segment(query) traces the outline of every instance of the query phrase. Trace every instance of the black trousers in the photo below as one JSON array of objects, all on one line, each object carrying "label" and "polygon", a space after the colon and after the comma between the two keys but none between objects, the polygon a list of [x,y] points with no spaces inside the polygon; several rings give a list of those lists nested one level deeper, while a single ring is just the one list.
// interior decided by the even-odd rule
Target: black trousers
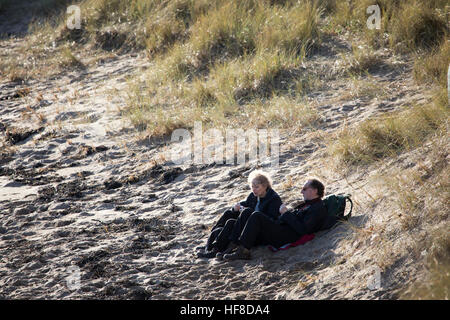
[{"label": "black trousers", "polygon": [[235,221],[231,230],[231,231],[228,236],[229,240],[233,242],[238,243],[238,240],[240,236],[243,231],[246,224],[248,220],[254,211],[250,208],[245,208],[239,215]]},{"label": "black trousers", "polygon": [[249,218],[238,240],[239,243],[248,249],[258,245],[272,245],[275,247],[280,247],[285,244],[298,240],[301,236],[290,227],[273,220],[260,212],[253,212]]},{"label": "black trousers", "polygon": [[[232,225],[232,221],[236,221],[238,217],[240,212],[228,209],[222,215],[217,222],[213,227],[210,235],[207,241],[206,249],[210,250],[214,247],[220,251],[224,250],[228,245],[229,240],[228,239],[229,235],[231,232]],[[228,220],[231,220],[226,229],[225,230],[225,226]]]},{"label": "black trousers", "polygon": [[231,241],[238,243],[238,239],[242,232],[246,224],[248,219],[254,211],[248,207],[241,212],[238,211],[236,212],[230,209],[225,211],[221,217],[213,228],[207,243],[207,250],[212,250],[210,249],[215,248],[219,251],[224,251],[228,246]]},{"label": "black trousers", "polygon": [[215,247],[218,251],[222,252],[223,251],[227,248],[231,241],[230,238],[230,234],[231,234],[237,220],[238,219],[228,219],[224,226],[224,227],[217,229],[222,229],[218,233],[213,243],[212,242],[212,247]]},{"label": "black trousers", "polygon": [[224,227],[225,223],[230,219],[237,219],[240,213],[239,211],[236,211],[229,209],[225,211],[224,212],[215,225],[212,229],[213,230],[219,227]]}]

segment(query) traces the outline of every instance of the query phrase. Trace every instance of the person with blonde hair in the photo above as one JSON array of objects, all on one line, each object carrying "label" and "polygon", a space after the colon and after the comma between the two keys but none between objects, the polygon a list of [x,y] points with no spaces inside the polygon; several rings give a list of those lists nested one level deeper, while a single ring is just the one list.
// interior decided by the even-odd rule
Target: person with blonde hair
[{"label": "person with blonde hair", "polygon": [[245,200],[234,204],[232,208],[225,211],[213,228],[205,247],[200,247],[201,251],[196,255],[201,258],[211,258],[216,256],[220,259],[225,254],[230,252],[237,247],[237,240],[241,233],[249,217],[255,212],[259,212],[264,215],[269,219],[276,220],[280,213],[280,207],[282,203],[280,196],[272,189],[272,181],[270,177],[266,172],[259,170],[255,170],[248,176],[248,182],[252,191]]}]

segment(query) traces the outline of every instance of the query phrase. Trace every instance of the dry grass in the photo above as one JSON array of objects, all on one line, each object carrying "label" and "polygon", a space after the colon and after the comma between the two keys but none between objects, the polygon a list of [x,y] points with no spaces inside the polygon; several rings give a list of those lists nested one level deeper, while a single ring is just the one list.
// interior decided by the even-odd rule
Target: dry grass
[{"label": "dry grass", "polygon": [[352,55],[348,56],[347,54],[341,54],[342,58],[344,62],[344,67],[347,74],[354,76],[368,73],[376,69],[380,66],[383,61],[371,48],[353,45],[352,50]]},{"label": "dry grass", "polygon": [[[404,285],[398,292],[399,297],[405,299],[448,299],[450,286],[448,268],[450,264],[448,228],[448,205],[450,201],[450,172],[448,164],[449,148],[447,88],[441,88],[435,95],[434,101],[429,105],[411,107],[396,114],[392,114],[382,118],[365,121],[356,128],[345,128],[337,136],[337,141],[330,144],[330,154],[340,159],[340,165],[352,171],[358,166],[369,164],[371,169],[380,173],[376,176],[382,183],[378,188],[380,194],[391,195],[382,202],[390,201],[386,205],[392,213],[388,220],[369,218],[369,227],[353,227],[354,233],[350,241],[362,244],[368,243],[376,249],[368,253],[386,275],[395,270],[395,263],[404,259],[414,259],[416,272],[410,274]],[[399,165],[399,160],[405,151],[410,155],[413,163],[405,168]],[[382,203],[377,200],[369,210],[375,212]],[[382,173],[386,168],[386,162],[380,159],[388,161],[388,172]]]},{"label": "dry grass", "polygon": [[260,127],[271,127],[289,129],[292,134],[310,128],[314,128],[321,123],[321,119],[320,114],[314,106],[301,100],[295,100],[285,97],[277,97],[265,102],[257,102],[246,106],[245,112],[246,116],[244,121],[242,121],[242,126],[246,122],[253,126]]},{"label": "dry grass", "polygon": [[14,64],[9,64],[6,68],[2,69],[2,75],[6,76],[7,79],[12,82],[20,83],[25,81],[30,77],[25,69]]},{"label": "dry grass", "polygon": [[[268,113],[263,109],[273,97],[291,95],[295,100],[317,86],[318,82],[313,77],[299,73],[299,65],[310,49],[320,44],[319,20],[322,10],[310,1],[275,3],[271,1],[249,1],[242,3],[227,1],[195,1],[191,0],[157,1],[130,0],[124,1],[88,0],[80,3],[82,15],[81,30],[69,30],[65,24],[65,12],[55,11],[51,18],[40,18],[31,26],[32,34],[28,36],[25,46],[16,49],[17,53],[2,61],[0,69],[10,80],[19,81],[53,75],[66,70],[88,68],[92,61],[79,58],[85,56],[92,57],[111,52],[123,52],[131,50],[145,50],[155,67],[149,69],[145,84],[138,90],[131,85],[129,107],[122,111],[140,131],[147,130],[154,135],[163,135],[180,126],[189,128],[195,119],[213,124],[233,122],[227,119],[240,119],[240,114],[245,105],[255,106],[267,116],[270,123],[285,123],[285,117],[276,110]],[[60,8],[64,1],[42,1],[36,4],[46,12],[53,7]],[[284,111],[288,111],[286,105],[275,102],[273,106],[281,105]],[[290,109],[297,110],[299,105],[295,103]],[[257,123],[263,123],[264,119],[258,116]]]},{"label": "dry grass", "polygon": [[[318,23],[321,9],[308,2],[301,2],[284,6],[274,6],[265,2],[250,1],[245,3],[225,2],[210,9],[190,22],[189,35],[183,43],[177,42],[165,51],[165,55],[155,56],[155,66],[149,69],[145,86],[149,90],[133,90],[126,114],[131,116],[133,123],[141,129],[149,129],[152,134],[165,134],[175,125],[169,119],[178,119],[176,126],[183,125],[188,128],[193,125],[189,121],[198,120],[219,128],[231,123],[262,124],[262,123],[287,125],[297,122],[286,119],[298,108],[298,104],[289,107],[279,102],[271,103],[267,101],[273,98],[288,95],[299,97],[318,85],[314,78],[300,73],[300,64],[310,48],[320,42]],[[282,107],[268,112],[263,108],[269,105],[273,108],[278,106]],[[249,110],[253,118],[245,112],[243,117],[242,110]],[[170,115],[164,120],[162,115]],[[167,125],[163,121],[169,121]]]},{"label": "dry grass", "polygon": [[[225,0],[205,1],[184,0],[162,1],[128,0],[124,1],[88,0],[79,3],[82,13],[82,30],[69,30],[65,25],[66,14],[65,9],[69,2],[65,0],[41,0],[33,3],[32,8],[36,15],[35,23],[31,26],[32,34],[27,41],[33,49],[33,56],[38,58],[33,69],[21,62],[27,54],[27,49],[19,54],[22,58],[15,61],[3,62],[2,73],[8,74],[11,79],[20,79],[55,73],[54,68],[45,67],[62,45],[63,49],[69,43],[109,51],[146,50],[151,60],[162,54],[174,62],[172,66],[179,74],[173,79],[182,79],[187,75],[195,75],[212,67],[215,61],[237,57],[265,50],[280,51],[301,56],[321,43],[321,30],[349,30],[363,36],[371,44],[381,40],[388,46],[400,51],[415,51],[425,48],[434,48],[449,37],[445,17],[446,1],[435,0],[426,2],[413,0],[398,2],[383,0],[375,1],[381,7],[382,30],[369,30],[365,25],[367,18],[365,10],[373,1],[365,0],[356,2],[328,0],[314,1],[249,1],[238,3]],[[355,63],[350,66],[356,72],[363,72],[373,64],[372,56],[363,55],[358,57],[355,51]],[[9,1],[2,0],[0,9],[8,5]],[[50,48],[54,42],[58,48]],[[32,69],[42,70],[39,74]],[[60,68],[65,69],[66,64],[62,64]]]},{"label": "dry grass", "polygon": [[[205,129],[213,127],[220,130],[232,127],[251,127],[262,128],[266,127],[279,128],[290,128],[293,132],[314,127],[320,123],[321,119],[319,114],[315,107],[305,102],[300,98],[292,98],[285,96],[275,96],[267,99],[255,98],[245,104],[240,105],[233,94],[233,90],[228,91],[225,85],[220,86],[221,90],[216,90],[213,83],[207,82],[206,86],[202,81],[196,80],[191,83],[185,83],[184,88],[180,89],[172,84],[160,88],[159,94],[152,93],[142,94],[142,87],[137,84],[132,85],[133,90],[129,92],[129,106],[121,112],[130,118],[136,128],[153,136],[168,135],[176,128],[192,129],[194,121],[201,121]],[[221,81],[225,81],[223,77],[226,73],[222,73]],[[171,103],[167,102],[170,95]]]},{"label": "dry grass", "polygon": [[393,13],[393,17],[390,22],[390,30],[393,34],[390,38],[390,46],[400,51],[416,51],[422,49],[429,49],[438,46],[448,35],[448,29],[446,19],[436,9],[430,6],[431,3],[424,4],[422,1],[409,1],[407,2],[402,2],[397,11]]},{"label": "dry grass", "polygon": [[[320,16],[329,15],[334,26],[340,25],[353,30],[361,28],[360,32],[371,44],[370,36],[376,38],[377,32],[387,32],[390,36],[386,45],[396,49],[399,43],[410,51],[437,45],[447,35],[440,22],[442,17],[438,10],[426,5],[420,5],[411,9],[412,1],[404,5],[397,5],[384,1],[378,1],[382,11],[382,31],[367,31],[365,26],[367,1],[363,1],[354,6],[346,2],[323,1],[311,3],[307,1],[299,2],[286,1],[274,3],[258,2],[235,3],[224,1],[208,7],[204,4],[202,13],[183,20],[191,28],[183,30],[173,14],[169,15],[170,24],[161,23],[162,32],[158,37],[163,43],[165,38],[168,46],[163,49],[164,55],[155,58],[156,69],[149,69],[153,80],[146,82],[152,95],[158,95],[157,85],[164,87],[164,94],[157,99],[161,103],[169,92],[179,101],[191,105],[195,114],[203,120],[219,123],[239,115],[243,105],[255,106],[257,101],[287,94],[301,96],[320,86],[315,79],[298,73],[300,63],[310,49],[321,41]],[[370,81],[357,78],[378,68],[382,60],[371,48],[354,46],[352,56],[344,58],[346,72],[352,80],[351,98],[365,96],[372,98],[385,94],[384,90]],[[401,18],[403,24],[414,24],[413,30],[404,30],[398,27],[395,17]],[[141,112],[138,123],[141,128],[145,117]],[[442,3],[436,2],[435,6],[442,9]],[[146,92],[142,97],[133,99],[145,100]],[[152,44],[153,48],[162,47],[158,44]],[[174,87],[184,87],[181,92]],[[427,42],[430,37],[437,41]],[[132,101],[130,109],[137,104]],[[438,28],[437,33],[433,33],[434,27]],[[189,12],[200,12],[189,8]],[[428,18],[422,18],[424,11]],[[158,48],[148,50],[158,52]],[[168,99],[168,104],[175,99]],[[156,131],[167,132],[163,129]]]},{"label": "dry grass", "polygon": [[450,45],[449,40],[445,40],[447,41],[443,41],[441,45],[433,50],[429,53],[425,55],[418,55],[415,60],[414,67],[413,71],[414,77],[418,83],[433,84],[437,84],[441,86],[441,87],[445,87],[447,83],[447,77],[448,67],[450,63]]},{"label": "dry grass", "polygon": [[373,77],[368,76],[350,75],[349,80],[348,90],[339,97],[340,101],[348,101],[357,98],[364,98],[371,99],[376,98],[380,99],[384,98],[387,94],[387,89],[385,84],[377,82]]},{"label": "dry grass", "polygon": [[414,251],[418,253],[423,260],[423,267],[418,275],[414,277],[415,281],[401,293],[401,297],[408,299],[449,299],[450,283],[449,271],[450,261],[450,250],[448,212],[447,208],[450,201],[450,172],[448,163],[449,151],[448,141],[449,137],[448,127],[435,135],[427,152],[426,162],[420,164],[417,169],[410,170],[402,181],[400,192],[396,194],[396,199],[401,211],[401,221],[404,231],[414,235],[419,234],[419,230],[425,230],[426,234],[425,238],[416,237]]},{"label": "dry grass", "polygon": [[215,92],[219,104],[223,104],[242,105],[255,99],[264,98],[269,98],[274,95],[294,89],[295,84],[294,80],[296,76],[296,69],[300,61],[293,55],[288,55],[282,52],[261,51],[252,56],[245,57],[221,64],[216,64],[210,74],[208,80]]},{"label": "dry grass", "polygon": [[[381,0],[372,1],[370,0],[363,0],[355,2],[351,1],[342,1],[326,0],[321,2],[325,2],[330,9],[329,29],[335,32],[348,31],[362,35],[367,42],[375,47],[386,46],[391,48],[399,52],[413,52],[423,49],[429,49],[438,46],[442,40],[448,37],[448,29],[445,15],[447,11],[447,1],[443,0],[424,1],[412,0],[399,1]],[[365,11],[369,6],[376,4],[380,7],[381,15],[380,29],[375,29],[371,30],[366,26],[366,22],[369,16]]]},{"label": "dry grass", "polygon": [[59,65],[64,68],[84,68],[84,64],[82,63],[78,57],[76,57],[70,48],[66,47],[61,50],[60,56]]},{"label": "dry grass", "polygon": [[448,234],[448,223],[433,229],[426,242],[419,250],[425,250],[421,252],[425,255],[424,259],[425,271],[421,273],[422,278],[417,279],[412,285],[401,293],[400,297],[401,299],[416,300],[449,300],[450,296],[450,238]]},{"label": "dry grass", "polygon": [[446,102],[446,93],[442,89],[437,98],[428,106],[415,106],[405,110],[398,114],[389,115],[375,119],[371,119],[362,123],[356,128],[343,128],[337,135],[336,141],[330,145],[329,153],[348,165],[363,164],[369,164],[381,159],[398,155],[400,153],[418,146],[422,143],[424,139],[435,132],[439,128],[446,125],[449,114]]}]

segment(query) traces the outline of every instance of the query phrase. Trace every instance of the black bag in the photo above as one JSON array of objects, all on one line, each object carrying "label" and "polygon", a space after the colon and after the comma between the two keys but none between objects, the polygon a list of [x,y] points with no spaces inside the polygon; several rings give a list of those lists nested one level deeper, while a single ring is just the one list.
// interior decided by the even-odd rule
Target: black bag
[{"label": "black bag", "polygon": [[[333,194],[326,196],[323,200],[327,209],[328,216],[324,224],[321,229],[323,230],[328,229],[332,227],[339,221],[347,221],[351,216],[353,205],[350,194]],[[346,204],[347,201],[349,201],[351,206],[348,214],[344,216],[345,212]]]}]

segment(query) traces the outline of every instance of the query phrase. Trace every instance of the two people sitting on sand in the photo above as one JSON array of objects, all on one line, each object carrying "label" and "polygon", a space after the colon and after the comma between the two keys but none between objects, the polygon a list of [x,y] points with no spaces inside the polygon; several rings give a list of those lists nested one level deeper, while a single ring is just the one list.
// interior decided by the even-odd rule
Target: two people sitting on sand
[{"label": "two people sitting on sand", "polygon": [[320,231],[327,218],[327,211],[323,199],[325,186],[318,179],[311,179],[306,182],[301,191],[304,200],[292,210],[288,210],[271,186],[271,181],[267,174],[260,171],[250,173],[249,180],[253,192],[248,196],[247,200],[235,205],[232,209],[225,212],[213,228],[204,251],[198,253],[198,257],[217,257],[227,260],[250,259],[250,248],[260,245],[270,245],[278,247],[297,241],[300,237]]},{"label": "two people sitting on sand", "polygon": [[280,196],[272,189],[272,182],[269,176],[265,173],[256,169],[249,176],[248,181],[252,191],[245,200],[235,204],[231,209],[226,210],[218,221],[213,227],[205,247],[201,247],[202,251],[197,253],[197,257],[209,258],[216,257],[220,258],[225,254],[229,253],[237,247],[238,239],[242,232],[250,216],[255,212],[259,212],[264,215],[269,219],[275,221],[279,216],[282,203]]}]

